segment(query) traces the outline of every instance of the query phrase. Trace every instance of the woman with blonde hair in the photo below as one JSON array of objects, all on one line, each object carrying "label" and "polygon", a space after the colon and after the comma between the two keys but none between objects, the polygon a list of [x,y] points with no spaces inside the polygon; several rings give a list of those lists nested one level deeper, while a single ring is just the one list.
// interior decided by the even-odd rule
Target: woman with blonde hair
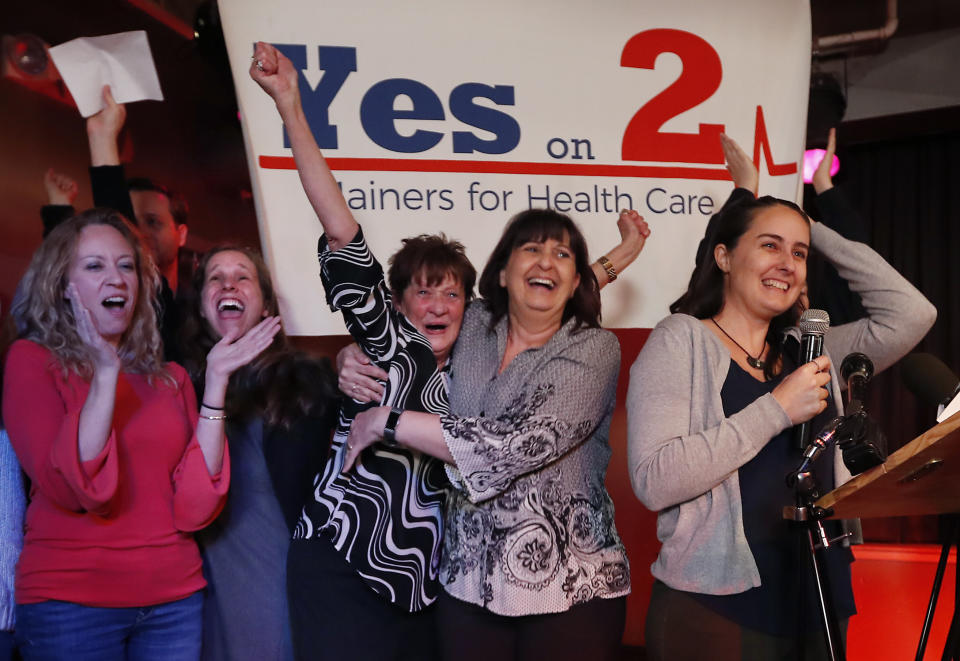
[{"label": "woman with blonde hair", "polygon": [[203,580],[200,556],[191,533],[205,526],[220,510],[229,484],[229,463],[223,429],[223,404],[228,376],[267,347],[280,328],[276,317],[267,318],[247,333],[226,335],[208,354],[205,399],[198,415],[193,389],[182,367],[163,363],[155,309],[158,275],[135,230],[119,213],[93,208],[56,228],[35,254],[24,278],[13,312],[20,334],[6,358],[2,415],[19,460],[32,483],[25,538],[16,576],[16,638],[24,659],[187,659],[199,656]]}]

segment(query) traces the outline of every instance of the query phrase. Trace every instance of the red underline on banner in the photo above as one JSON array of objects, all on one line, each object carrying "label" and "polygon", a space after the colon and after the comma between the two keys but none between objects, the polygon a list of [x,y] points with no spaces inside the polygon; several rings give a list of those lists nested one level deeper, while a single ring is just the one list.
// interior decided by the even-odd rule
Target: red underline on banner
[{"label": "red underline on banner", "polygon": [[[731,181],[728,170],[720,169],[676,166],[649,166],[519,162],[446,160],[438,159],[340,158],[330,158],[326,160],[332,171],[380,171],[515,174],[574,176],[699,179]],[[267,156],[260,155],[259,164],[262,169],[297,169],[293,157]]]}]

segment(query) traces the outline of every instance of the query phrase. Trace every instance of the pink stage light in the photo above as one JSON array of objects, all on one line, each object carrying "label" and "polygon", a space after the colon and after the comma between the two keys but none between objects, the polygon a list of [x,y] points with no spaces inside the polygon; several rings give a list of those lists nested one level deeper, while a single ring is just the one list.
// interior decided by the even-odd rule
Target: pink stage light
[{"label": "pink stage light", "polygon": [[[805,151],[803,165],[803,179],[804,183],[812,183],[813,174],[816,169],[824,157],[827,152],[823,149],[810,149]],[[830,176],[832,177],[836,175],[840,168],[840,163],[838,157],[834,155],[832,164],[830,170]]]}]

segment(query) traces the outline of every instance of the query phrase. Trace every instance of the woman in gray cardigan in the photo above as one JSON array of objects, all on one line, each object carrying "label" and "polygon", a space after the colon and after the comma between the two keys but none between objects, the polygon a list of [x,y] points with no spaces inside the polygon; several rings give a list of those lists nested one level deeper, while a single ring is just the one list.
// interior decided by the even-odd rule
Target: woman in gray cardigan
[{"label": "woman in gray cardigan", "polygon": [[[631,370],[627,403],[630,475],[638,499],[658,514],[658,536],[663,546],[651,569],[656,579],[647,620],[647,651],[650,659],[700,659],[708,648],[712,659],[762,659],[815,658],[824,647],[801,549],[778,512],[792,501],[783,477],[800,462],[789,433],[792,426],[813,418],[813,428],[842,411],[839,382],[832,362],[856,350],[868,354],[879,371],[894,363],[921,339],[935,320],[936,310],[922,295],[867,246],[846,240],[821,224],[812,223],[796,205],[768,197],[736,204],[722,212],[684,295],[671,307],[672,314],[656,326]],[[806,284],[806,258],[811,246],[824,255],[862,298],[868,317],[827,331],[825,355],[800,366],[780,349],[784,330],[796,323],[798,299]],[[855,612],[849,574],[850,551],[840,547],[829,561],[837,610],[844,621]],[[849,477],[837,455],[820,458],[819,476],[827,489]]]}]

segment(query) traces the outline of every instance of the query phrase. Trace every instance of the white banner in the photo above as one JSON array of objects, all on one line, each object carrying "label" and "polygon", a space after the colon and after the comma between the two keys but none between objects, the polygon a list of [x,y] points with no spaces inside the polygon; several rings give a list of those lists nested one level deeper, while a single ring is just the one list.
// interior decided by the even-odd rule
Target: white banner
[{"label": "white banner", "polygon": [[718,136],[722,130],[740,143],[760,166],[760,193],[797,199],[808,95],[811,27],[808,0],[672,0],[610,0],[594,3],[554,0],[465,2],[461,0],[386,1],[220,0],[220,10],[238,96],[263,246],[280,294],[286,331],[294,336],[345,333],[340,317],[329,312],[320,286],[315,248],[321,229],[303,193],[273,102],[246,74],[256,40],[276,44],[301,70],[301,92],[309,122],[375,254],[384,264],[405,236],[442,231],[463,242],[479,272],[509,217],[527,208],[548,206],[569,213],[585,232],[593,259],[617,243],[616,217],[620,208],[636,208],[650,224],[653,233],[637,263],[603,293],[604,324],[609,327],[652,327],[687,285],[696,247],[708,220],[731,192]]}]

